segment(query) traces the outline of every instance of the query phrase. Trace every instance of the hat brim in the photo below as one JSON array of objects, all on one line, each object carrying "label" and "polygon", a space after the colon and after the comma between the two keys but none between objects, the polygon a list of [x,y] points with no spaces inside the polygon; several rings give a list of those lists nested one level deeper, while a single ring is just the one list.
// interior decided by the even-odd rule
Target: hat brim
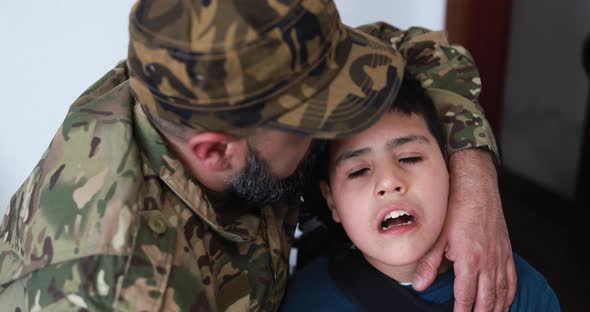
[{"label": "hat brim", "polygon": [[331,139],[349,136],[359,132],[369,127],[378,120],[382,115],[392,104],[399,90],[403,76],[404,68],[404,60],[398,52],[384,42],[372,36],[345,25],[351,39],[352,43],[346,62],[339,72],[329,84],[314,94],[302,104],[278,116],[272,120],[267,121],[267,125],[271,127],[317,138]]}]

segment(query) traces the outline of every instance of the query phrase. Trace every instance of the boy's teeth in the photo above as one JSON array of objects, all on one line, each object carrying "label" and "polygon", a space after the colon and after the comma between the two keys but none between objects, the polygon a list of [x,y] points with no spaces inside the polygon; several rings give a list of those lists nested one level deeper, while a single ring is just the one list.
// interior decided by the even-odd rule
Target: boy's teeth
[{"label": "boy's teeth", "polygon": [[406,225],[414,223],[414,217],[406,211],[402,210],[395,210],[397,211],[392,211],[385,215],[383,220],[381,223],[381,230],[385,230],[395,226]]},{"label": "boy's teeth", "polygon": [[409,213],[403,210],[396,210],[398,211],[393,211],[389,213],[384,217],[383,221],[385,221],[391,218],[393,218],[394,219],[404,215],[410,215]]}]

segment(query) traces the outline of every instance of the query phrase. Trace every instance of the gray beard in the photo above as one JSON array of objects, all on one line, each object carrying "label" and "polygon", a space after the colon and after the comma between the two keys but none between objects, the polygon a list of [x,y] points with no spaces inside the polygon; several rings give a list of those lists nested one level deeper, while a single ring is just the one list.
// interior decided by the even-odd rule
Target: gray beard
[{"label": "gray beard", "polygon": [[292,175],[284,179],[279,179],[274,176],[267,161],[264,160],[255,149],[248,144],[248,154],[246,160],[246,166],[238,176],[234,178],[228,191],[238,198],[245,201],[250,204],[259,205],[264,205],[290,201],[301,196],[304,183],[304,176],[306,169],[310,167],[309,157],[305,158]]}]

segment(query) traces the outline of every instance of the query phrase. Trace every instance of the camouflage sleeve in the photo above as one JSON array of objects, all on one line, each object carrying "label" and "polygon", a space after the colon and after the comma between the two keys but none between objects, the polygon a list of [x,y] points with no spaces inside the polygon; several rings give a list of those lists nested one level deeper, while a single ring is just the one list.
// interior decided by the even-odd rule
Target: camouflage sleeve
[{"label": "camouflage sleeve", "polygon": [[[71,117],[76,105],[82,105],[108,92],[125,79],[123,63],[118,65],[82,94],[75,104],[33,171],[12,197],[0,228],[0,311],[39,311],[43,310],[58,311],[109,311],[114,309],[115,294],[121,287],[118,282],[123,274],[129,257],[112,255],[118,250],[103,247],[107,236],[102,236],[102,229],[113,229],[112,225],[125,218],[111,213],[111,222],[102,222],[110,198],[117,198],[118,193],[107,187],[97,187],[97,171],[103,174],[100,181],[108,181],[104,168],[117,167],[114,162],[104,161],[97,152],[88,157],[87,146],[96,151],[95,137],[87,133],[99,133],[96,125],[83,127],[91,122],[75,124],[81,120],[80,116]],[[80,170],[80,159],[86,160],[89,165]],[[128,124],[126,119],[121,118],[117,122]],[[121,129],[120,136],[127,137]],[[81,153],[70,153],[79,149]],[[77,137],[71,134],[78,131]],[[110,157],[112,153],[104,152]]]},{"label": "camouflage sleeve", "polygon": [[116,300],[119,286],[115,278],[123,275],[127,262],[125,257],[109,255],[99,255],[87,257],[45,267],[22,277],[8,284],[0,294],[0,306],[7,311],[39,311],[43,310],[60,311],[109,311],[118,310]]},{"label": "camouflage sleeve", "polygon": [[499,163],[500,157],[491,126],[485,118],[483,110],[478,101],[482,86],[478,70],[472,57],[466,49],[458,45],[449,44],[444,31],[431,31],[425,28],[413,27],[405,31],[383,22],[361,25],[359,29],[388,42],[403,55],[407,62],[406,67],[407,71],[419,81],[433,100],[444,128],[447,141],[447,156],[459,150],[474,147],[483,148],[492,152]]}]

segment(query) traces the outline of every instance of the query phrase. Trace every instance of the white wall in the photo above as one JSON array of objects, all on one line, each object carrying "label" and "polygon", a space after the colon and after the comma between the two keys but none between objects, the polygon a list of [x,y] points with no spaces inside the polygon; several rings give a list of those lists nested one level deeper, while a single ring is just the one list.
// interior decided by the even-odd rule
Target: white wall
[{"label": "white wall", "polygon": [[[87,87],[121,59],[125,58],[127,46],[127,18],[133,0],[92,1],[86,0],[60,0],[38,1],[0,1],[0,36],[2,43],[0,50],[0,88],[2,112],[0,126],[0,194],[0,213],[4,211],[13,193],[30,173],[61,123],[71,102]],[[344,21],[351,26],[382,20],[404,28],[414,25],[418,25],[436,29],[443,29],[446,0],[363,0],[336,1]]]},{"label": "white wall", "polygon": [[577,166],[582,138],[582,125],[588,93],[588,80],[582,69],[581,60],[581,51],[583,38],[590,33],[590,0],[519,0],[513,2],[513,13],[507,76],[505,88],[504,115],[502,127],[502,141],[505,165],[511,169],[565,196],[572,197],[574,192]]},{"label": "white wall", "polygon": [[0,1],[0,37],[2,41],[0,51],[0,66],[2,73],[0,77],[0,106],[2,110],[0,126],[0,188],[0,212],[4,211],[13,193],[31,172],[64,118],[69,106],[78,95],[110,68],[126,56],[127,20],[132,0],[107,1],[71,0],[57,0],[47,1],[37,0],[33,1]]},{"label": "white wall", "polygon": [[347,25],[356,26],[377,21],[384,21],[404,29],[413,26],[420,26],[436,30],[444,29],[445,23],[446,0],[335,0],[342,19]]}]

